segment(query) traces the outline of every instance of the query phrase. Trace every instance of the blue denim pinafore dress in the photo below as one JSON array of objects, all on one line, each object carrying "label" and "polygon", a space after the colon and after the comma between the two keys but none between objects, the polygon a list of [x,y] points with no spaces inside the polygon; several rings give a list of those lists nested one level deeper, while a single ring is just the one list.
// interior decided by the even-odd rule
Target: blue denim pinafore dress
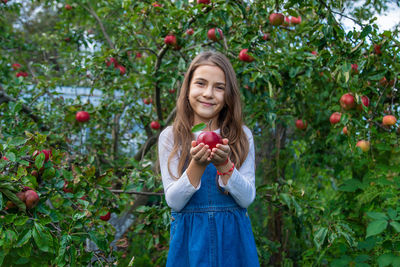
[{"label": "blue denim pinafore dress", "polygon": [[248,216],[247,209],[240,207],[234,200],[230,194],[224,193],[224,189],[218,187],[218,183],[216,169],[213,164],[209,164],[206,169],[201,179],[201,187],[192,197],[183,209],[179,212],[172,211],[172,215],[170,233],[170,245],[166,267],[200,267],[204,266],[211,267],[258,267],[259,263],[253,234],[250,221]]}]

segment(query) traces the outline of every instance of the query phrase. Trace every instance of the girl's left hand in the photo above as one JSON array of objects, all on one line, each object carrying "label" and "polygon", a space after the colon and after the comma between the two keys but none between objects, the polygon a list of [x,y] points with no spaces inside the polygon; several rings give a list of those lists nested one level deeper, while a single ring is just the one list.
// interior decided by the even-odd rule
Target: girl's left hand
[{"label": "girl's left hand", "polygon": [[223,144],[217,144],[216,148],[213,148],[211,152],[210,158],[212,163],[216,166],[220,165],[225,163],[228,158],[230,152],[230,148],[228,144],[229,140],[226,138],[225,138],[221,141],[223,141]]}]

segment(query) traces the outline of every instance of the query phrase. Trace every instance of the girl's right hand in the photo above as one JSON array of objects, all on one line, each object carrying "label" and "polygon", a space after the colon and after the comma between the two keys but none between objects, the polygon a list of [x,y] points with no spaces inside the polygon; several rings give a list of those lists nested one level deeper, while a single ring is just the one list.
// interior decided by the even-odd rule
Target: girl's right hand
[{"label": "girl's right hand", "polygon": [[190,153],[192,157],[192,158],[197,164],[202,165],[207,165],[209,164],[211,160],[210,155],[211,155],[211,151],[209,148],[209,146],[202,143],[201,142],[198,146],[196,141],[192,141],[191,146],[192,144],[192,148],[190,149]]}]

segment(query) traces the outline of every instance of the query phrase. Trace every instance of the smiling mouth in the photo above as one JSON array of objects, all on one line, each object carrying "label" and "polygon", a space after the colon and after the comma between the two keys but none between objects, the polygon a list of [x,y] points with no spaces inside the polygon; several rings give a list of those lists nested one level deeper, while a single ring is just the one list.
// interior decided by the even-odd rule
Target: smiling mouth
[{"label": "smiling mouth", "polygon": [[199,101],[200,103],[207,106],[211,106],[215,104],[205,102]]}]

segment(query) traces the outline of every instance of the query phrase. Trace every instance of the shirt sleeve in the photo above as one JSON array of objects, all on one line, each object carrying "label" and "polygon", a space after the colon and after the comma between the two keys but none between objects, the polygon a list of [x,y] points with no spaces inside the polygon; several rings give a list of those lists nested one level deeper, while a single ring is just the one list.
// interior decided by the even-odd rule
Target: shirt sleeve
[{"label": "shirt sleeve", "polygon": [[[168,170],[168,159],[173,147],[173,137],[172,126],[169,126],[161,132],[158,142],[158,151],[160,164],[161,174],[164,190],[166,201],[169,207],[173,210],[178,212],[183,209],[194,193],[199,190],[201,185],[201,180],[200,182],[197,188],[196,188],[191,184],[187,175],[186,171],[177,179],[171,176]],[[172,173],[175,177],[178,177],[178,165],[179,159],[177,154],[171,160],[170,165],[170,169]]]},{"label": "shirt sleeve", "polygon": [[243,164],[239,170],[235,166],[233,173],[225,186],[222,180],[220,175],[219,177],[219,185],[231,194],[239,206],[246,208],[254,201],[256,193],[255,184],[255,152],[253,136],[251,132],[248,128],[244,126],[244,130],[248,139],[249,145],[249,151],[247,156]]}]

